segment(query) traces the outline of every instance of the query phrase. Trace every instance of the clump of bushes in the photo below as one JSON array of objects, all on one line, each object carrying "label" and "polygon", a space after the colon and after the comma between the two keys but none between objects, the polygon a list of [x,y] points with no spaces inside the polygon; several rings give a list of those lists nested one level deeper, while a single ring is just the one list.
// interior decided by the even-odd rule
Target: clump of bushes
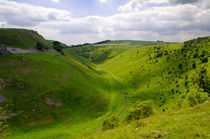
[{"label": "clump of bushes", "polygon": [[60,42],[56,41],[53,42],[53,47],[55,50],[63,55],[64,55],[63,50],[62,44]]},{"label": "clump of bushes", "polygon": [[187,99],[190,106],[192,107],[198,104],[202,103],[206,101],[208,97],[208,93],[204,92],[204,90],[200,88],[196,85],[192,86],[194,87],[191,87],[188,97],[188,99]]},{"label": "clump of bushes", "polygon": [[114,128],[119,126],[119,118],[116,116],[110,116],[112,117],[108,117],[105,121],[104,119],[103,126],[103,130],[111,129],[115,129]]},{"label": "clump of bushes", "polygon": [[8,137],[8,126],[5,122],[1,121],[0,122],[0,138],[3,138],[1,139],[6,138],[7,135]]},{"label": "clump of bushes", "polygon": [[208,62],[208,58],[206,57],[204,58],[202,58],[201,61],[203,63],[207,63]]},{"label": "clump of bushes", "polygon": [[0,139],[4,139],[5,138],[9,135],[9,130],[8,132],[9,127],[7,123],[6,124],[6,120],[5,117],[6,119],[4,112],[2,108],[0,106]]},{"label": "clump of bushes", "polygon": [[37,42],[36,47],[36,49],[41,51],[44,50],[48,50],[50,48],[45,46],[40,42]]},{"label": "clump of bushes", "polygon": [[136,103],[133,108],[131,108],[126,117],[125,121],[128,122],[133,120],[137,120],[148,117],[153,114],[153,110],[152,101],[150,100],[146,101],[140,103]]}]

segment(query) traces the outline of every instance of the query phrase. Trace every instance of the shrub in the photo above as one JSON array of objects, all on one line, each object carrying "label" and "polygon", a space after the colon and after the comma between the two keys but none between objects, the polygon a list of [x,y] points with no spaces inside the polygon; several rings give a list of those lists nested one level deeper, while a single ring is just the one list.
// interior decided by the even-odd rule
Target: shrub
[{"label": "shrub", "polygon": [[196,69],[196,63],[193,63],[192,68],[195,69]]},{"label": "shrub", "polygon": [[183,69],[183,65],[181,64],[180,63],[178,67],[181,71]]},{"label": "shrub", "polygon": [[56,41],[53,42],[53,47],[55,50],[63,55],[64,55],[63,50],[62,44],[60,42]]},{"label": "shrub", "polygon": [[1,122],[0,120],[0,138],[3,138],[1,139],[6,138],[7,135],[8,137],[8,126],[5,122]]},{"label": "shrub", "polygon": [[111,129],[115,129],[114,128],[119,126],[119,118],[115,116],[110,116],[112,117],[108,117],[105,121],[104,119],[103,126],[103,130]]},{"label": "shrub", "polygon": [[207,63],[208,62],[208,58],[206,57],[204,58],[202,58],[201,61],[203,63]]},{"label": "shrub", "polygon": [[39,42],[37,42],[36,47],[36,49],[41,50],[43,50],[45,48],[43,44]]},{"label": "shrub", "polygon": [[188,96],[188,99],[187,99],[190,106],[192,107],[198,104],[202,103],[206,101],[208,97],[208,93],[202,91],[204,90],[198,87],[199,86],[193,85],[195,86],[191,87],[190,92]]},{"label": "shrub", "polygon": [[150,99],[149,101],[145,101],[140,103],[135,104],[133,108],[131,108],[127,115],[125,120],[128,122],[132,120],[140,120],[138,119],[149,117],[152,113],[153,115],[153,111],[152,102]]}]

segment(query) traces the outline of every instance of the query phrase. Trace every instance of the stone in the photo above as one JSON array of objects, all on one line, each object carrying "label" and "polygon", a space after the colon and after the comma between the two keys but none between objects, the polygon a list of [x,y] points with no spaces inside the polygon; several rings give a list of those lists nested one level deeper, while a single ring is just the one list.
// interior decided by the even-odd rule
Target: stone
[{"label": "stone", "polygon": [[0,103],[2,103],[6,101],[6,98],[4,96],[0,95]]},{"label": "stone", "polygon": [[54,105],[56,103],[52,100],[54,99],[46,98],[45,101],[46,104],[50,106]]},{"label": "stone", "polygon": [[0,55],[9,54],[9,52],[5,46],[4,45],[0,45]]}]

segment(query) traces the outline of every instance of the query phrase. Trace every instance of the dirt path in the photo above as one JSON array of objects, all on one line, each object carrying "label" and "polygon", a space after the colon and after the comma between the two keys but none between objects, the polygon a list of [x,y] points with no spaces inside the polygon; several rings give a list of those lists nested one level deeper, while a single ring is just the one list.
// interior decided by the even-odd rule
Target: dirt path
[{"label": "dirt path", "polygon": [[[127,93],[128,95],[127,90],[123,85],[123,83],[122,85],[119,81],[112,77],[112,78],[124,91],[125,100],[125,104],[123,108],[119,114],[118,115],[119,117],[126,108],[127,106]],[[110,74],[110,76],[111,76],[111,75]]]},{"label": "dirt path", "polygon": [[127,94],[128,94],[127,90],[124,86],[123,84],[122,84],[117,80],[109,73],[104,70],[100,67],[99,67],[102,71],[107,73],[112,79],[113,80],[122,88],[124,93],[123,93],[125,97],[125,103],[123,108],[118,115],[119,117],[121,115],[126,108],[127,106]]}]

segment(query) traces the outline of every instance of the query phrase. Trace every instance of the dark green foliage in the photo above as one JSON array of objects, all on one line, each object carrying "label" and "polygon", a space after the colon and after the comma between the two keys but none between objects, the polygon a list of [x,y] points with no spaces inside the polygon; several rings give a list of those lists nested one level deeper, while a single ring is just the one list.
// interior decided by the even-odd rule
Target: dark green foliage
[{"label": "dark green foliage", "polygon": [[6,122],[0,121],[0,139],[4,139],[7,135],[8,137],[8,126],[9,128],[8,124],[4,123]]},{"label": "dark green foliage", "polygon": [[196,69],[196,63],[193,63],[192,68],[195,69]]},{"label": "dark green foliage", "polygon": [[183,69],[183,65],[181,64],[180,63],[178,67],[181,71]]},{"label": "dark green foliage", "polygon": [[195,53],[193,56],[193,58],[197,58],[198,57],[198,53]]},{"label": "dark green foliage", "polygon": [[162,57],[163,55],[163,53],[158,53],[160,54],[157,54],[156,58]]},{"label": "dark green foliage", "polygon": [[198,104],[202,103],[206,101],[208,97],[208,94],[205,92],[202,91],[204,90],[196,86],[192,86],[194,87],[191,87],[188,97],[188,101],[190,106],[192,107]]},{"label": "dark green foliage", "polygon": [[149,117],[152,113],[153,115],[153,111],[152,102],[151,100],[147,100],[149,101],[145,101],[140,103],[135,104],[133,108],[131,108],[127,115],[125,120],[128,122],[134,120],[140,120],[138,119]]},{"label": "dark green foliage", "polygon": [[40,50],[41,51],[45,49],[43,48],[45,48],[43,44],[39,42],[37,42],[36,49]]},{"label": "dark green foliage", "polygon": [[8,130],[9,130],[9,126],[6,122],[6,119],[9,117],[7,115],[9,114],[5,113],[5,112],[0,106],[0,139],[3,139],[7,137],[9,133]]},{"label": "dark green foliage", "polygon": [[191,82],[198,85],[198,86],[206,92],[210,93],[210,81],[207,75],[207,71],[205,67],[203,67],[198,70],[196,72],[191,78]]},{"label": "dark green foliage", "polygon": [[202,58],[201,61],[203,63],[207,63],[208,62],[208,58],[206,57],[204,58]]},{"label": "dark green foliage", "polygon": [[53,47],[55,50],[63,55],[64,55],[62,48],[63,50],[63,48],[61,43],[57,41],[54,41],[53,43]]},{"label": "dark green foliage", "polygon": [[103,130],[111,129],[115,129],[114,128],[119,126],[119,118],[115,116],[110,116],[112,117],[108,117],[105,121],[104,119],[103,126]]}]

